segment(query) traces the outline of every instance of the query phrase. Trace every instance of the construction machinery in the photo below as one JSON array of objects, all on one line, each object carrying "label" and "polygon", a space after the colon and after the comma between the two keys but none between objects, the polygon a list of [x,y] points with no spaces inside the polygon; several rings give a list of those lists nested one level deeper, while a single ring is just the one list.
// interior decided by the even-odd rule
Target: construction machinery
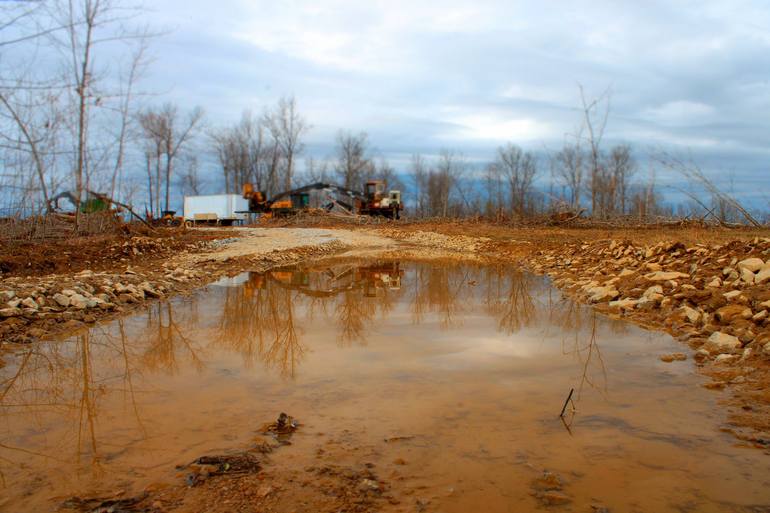
[{"label": "construction machinery", "polygon": [[356,265],[332,268],[321,271],[296,267],[288,267],[280,268],[261,273],[250,273],[249,278],[245,286],[247,297],[251,297],[257,290],[263,289],[270,284],[286,289],[293,290],[310,297],[321,298],[331,297],[346,292],[357,290],[362,291],[364,297],[376,297],[384,295],[389,291],[396,291],[401,289],[401,279],[404,273],[398,261],[382,261],[366,265]]},{"label": "construction machinery", "polygon": [[327,193],[322,203],[321,208],[328,211],[337,208],[349,214],[355,214],[375,216],[379,215],[397,219],[402,208],[400,191],[394,190],[385,195],[385,183],[381,181],[371,181],[366,183],[366,192],[362,193],[333,184],[320,182],[282,192],[268,200],[265,192],[256,190],[252,184],[243,184],[243,198],[248,200],[248,213],[258,213],[276,216],[285,216],[292,215],[301,210],[310,208],[310,194],[314,191],[321,191]]},{"label": "construction machinery", "polygon": [[402,208],[401,196],[401,192],[397,190],[391,190],[386,195],[385,188],[385,182],[380,180],[375,180],[366,182],[364,195],[365,199],[358,212],[363,215],[376,216],[381,216],[392,219],[399,219]]},{"label": "construction machinery", "polygon": [[145,217],[149,223],[153,226],[178,227],[182,225],[184,221],[184,218],[180,216],[176,216],[176,211],[168,210],[161,211],[161,217],[153,218],[151,214],[147,213]]},{"label": "construction machinery", "polygon": [[[252,184],[243,184],[243,197],[247,199],[250,213],[259,213],[277,216],[286,216],[294,214],[300,210],[310,208],[310,192],[315,191],[321,191],[327,193],[320,208],[328,210],[338,207],[350,213],[355,213],[356,205],[364,200],[364,194],[329,183],[319,182],[279,193],[272,198],[268,200],[264,191],[255,190]],[[344,197],[344,200],[336,198],[334,195]]]},{"label": "construction machinery", "polygon": [[105,211],[110,208],[110,201],[105,195],[85,190],[87,198],[84,200],[78,201],[75,194],[70,191],[64,191],[49,199],[49,204],[52,210],[59,212],[63,210],[59,203],[63,199],[70,203],[75,210],[79,210],[82,213],[92,213]]}]

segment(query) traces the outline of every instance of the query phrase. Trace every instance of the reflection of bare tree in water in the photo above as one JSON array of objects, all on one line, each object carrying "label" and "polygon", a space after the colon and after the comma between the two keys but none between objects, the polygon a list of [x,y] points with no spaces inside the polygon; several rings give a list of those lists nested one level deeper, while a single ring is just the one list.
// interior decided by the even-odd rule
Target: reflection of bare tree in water
[{"label": "reflection of bare tree in water", "polygon": [[470,295],[471,291],[466,289],[469,282],[470,269],[447,265],[445,266],[421,265],[416,268],[411,304],[412,319],[415,324],[422,322],[426,313],[436,313],[439,318],[440,327],[446,329],[457,326],[459,322],[456,318],[463,310],[461,296],[464,290]]},{"label": "reflection of bare tree in water", "polygon": [[[76,448],[76,462],[81,465],[83,455],[88,453],[92,470],[98,474],[101,469],[96,430],[98,412],[96,399],[105,393],[104,387],[94,375],[91,352],[93,343],[89,331],[72,339],[75,347],[69,346],[70,352],[62,352],[51,344],[31,346],[21,358],[14,374],[1,383],[0,404],[4,415],[22,415],[43,424],[42,417],[53,411],[76,417],[77,425]],[[62,461],[58,458],[5,444],[0,444],[1,449]]]},{"label": "reflection of bare tree in water", "polygon": [[222,346],[239,353],[247,366],[251,366],[262,353],[264,349],[265,333],[273,323],[268,322],[267,300],[265,296],[271,292],[265,289],[254,289],[248,285],[241,287],[229,287],[225,289],[225,298],[222,310],[222,315],[218,324],[218,332],[217,345]]},{"label": "reflection of bare tree in water", "polygon": [[[151,344],[144,353],[144,364],[151,369],[165,369],[172,373],[178,371],[177,353],[179,349],[184,349],[194,367],[198,370],[202,370],[204,366],[202,361],[198,354],[198,349],[192,339],[180,329],[179,323],[175,319],[174,308],[170,302],[159,302],[148,309],[146,338]],[[185,323],[191,325],[197,324],[194,318]],[[191,307],[190,312],[196,312]]]},{"label": "reflection of bare tree in water", "polygon": [[[578,400],[580,399],[584,385],[587,384],[592,388],[606,394],[607,390],[607,375],[606,370],[599,346],[596,339],[597,321],[597,316],[596,312],[591,312],[591,328],[589,340],[586,346],[581,347],[576,344],[576,354],[583,364],[581,379],[578,389]],[[598,386],[594,381],[589,371],[592,364],[597,367],[600,371],[603,384]]]},{"label": "reflection of bare tree in water", "polygon": [[305,352],[297,334],[292,291],[277,286],[265,279],[264,275],[254,273],[247,284],[242,287],[226,289],[222,315],[219,322],[219,335],[216,344],[238,352],[243,358],[248,366],[259,359],[269,368],[278,368],[282,375],[294,377],[297,364]]},{"label": "reflection of bare tree in water", "polygon": [[[23,419],[27,430],[36,425],[38,429],[44,432],[52,415],[56,418],[58,424],[74,428],[74,457],[64,458],[58,456],[61,445],[54,446],[44,453],[0,442],[0,449],[11,454],[21,454],[24,462],[31,457],[38,457],[66,464],[72,462],[82,465],[84,456],[88,455],[88,464],[94,474],[99,475],[102,471],[97,431],[98,421],[98,399],[109,391],[104,380],[94,369],[92,351],[95,347],[101,350],[107,346],[102,340],[94,341],[90,331],[74,337],[67,343],[41,343],[30,345],[19,358],[12,375],[0,383],[0,409],[7,422],[16,417]],[[0,460],[15,466],[19,463],[11,458],[0,455]],[[11,430],[11,435],[19,433]]]},{"label": "reflection of bare tree in water", "polygon": [[83,451],[83,444],[87,443],[90,447],[92,465],[95,470],[100,470],[100,459],[97,446],[95,426],[96,410],[94,394],[98,394],[99,390],[93,383],[90,340],[90,331],[78,337],[78,348],[80,355],[81,366],[80,373],[82,377],[82,386],[79,411],[78,438],[78,464]]},{"label": "reflection of bare tree in water", "polygon": [[[134,378],[142,367],[176,370],[178,348],[184,348],[197,368],[203,366],[191,338],[184,334],[170,304],[159,303],[148,309],[147,326],[136,336],[129,337],[123,319],[105,328],[98,326],[62,342],[38,342],[27,347],[16,357],[15,365],[2,370],[11,372],[0,383],[0,409],[10,437],[20,436],[19,425],[45,433],[51,430],[52,441],[41,440],[39,452],[7,443],[0,443],[0,462],[18,466],[14,455],[21,455],[23,461],[35,457],[81,468],[87,466],[96,476],[102,473],[104,439],[99,438],[99,410],[106,397],[122,397],[132,413],[141,436],[146,436]],[[185,312],[194,312],[192,305]]]},{"label": "reflection of bare tree in water", "polygon": [[522,328],[530,325],[536,312],[535,303],[530,293],[532,275],[515,268],[504,268],[500,267],[496,269],[489,269],[486,273],[486,285],[487,296],[486,303],[489,314],[498,318],[498,329],[507,335],[515,333]]},{"label": "reflection of bare tree in water", "polygon": [[[584,386],[587,385],[603,394],[607,393],[607,374],[605,366],[597,339],[597,320],[598,314],[593,310],[579,306],[572,300],[565,299],[559,302],[551,304],[551,311],[553,319],[558,322],[564,331],[572,334],[571,340],[565,337],[562,341],[562,354],[573,354],[581,364],[581,373],[580,382],[577,388],[577,400],[580,399]],[[592,370],[598,370],[601,384],[592,375]],[[584,341],[587,329],[588,331],[588,340]]]},{"label": "reflection of bare tree in water", "polygon": [[140,415],[135,393],[133,378],[133,371],[131,366],[128,346],[127,341],[127,337],[123,320],[117,320],[120,343],[120,353],[123,357],[124,369],[124,375],[123,379],[125,385],[124,392],[129,394],[133,412],[142,436],[146,438],[147,434]]},{"label": "reflection of bare tree in water", "polygon": [[297,365],[306,351],[301,342],[296,324],[297,311],[310,320],[319,315],[336,323],[340,330],[338,339],[341,344],[364,343],[377,311],[384,317],[393,309],[398,291],[390,290],[391,278],[401,284],[398,263],[386,262],[363,266],[346,265],[317,271],[301,268],[283,268],[263,273],[252,273],[244,287],[227,289],[219,328],[220,336],[216,344],[239,351],[249,363],[259,358],[269,367],[280,368],[283,374],[293,376]]},{"label": "reflection of bare tree in water", "polygon": [[292,292],[288,290],[279,290],[271,296],[270,312],[271,310],[272,329],[274,336],[263,355],[266,365],[280,368],[282,374],[294,377],[297,364],[304,354],[304,347],[300,344],[295,325]]},{"label": "reflection of bare tree in water", "polygon": [[335,313],[340,330],[339,340],[342,345],[347,345],[357,342],[365,346],[365,336],[370,327],[369,325],[376,311],[375,302],[363,299],[359,290],[347,290],[337,297],[337,301]]}]

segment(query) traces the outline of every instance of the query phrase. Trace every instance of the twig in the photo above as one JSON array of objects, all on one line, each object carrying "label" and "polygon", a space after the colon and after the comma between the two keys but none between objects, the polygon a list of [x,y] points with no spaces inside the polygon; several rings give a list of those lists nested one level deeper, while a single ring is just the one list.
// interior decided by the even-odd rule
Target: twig
[{"label": "twig", "polygon": [[[569,404],[572,399],[572,396],[574,392],[574,388],[571,388],[567,398],[565,402],[561,411],[560,416],[561,417],[563,418],[567,405]],[[574,402],[572,402],[572,403],[573,407],[573,411],[575,408]]]}]

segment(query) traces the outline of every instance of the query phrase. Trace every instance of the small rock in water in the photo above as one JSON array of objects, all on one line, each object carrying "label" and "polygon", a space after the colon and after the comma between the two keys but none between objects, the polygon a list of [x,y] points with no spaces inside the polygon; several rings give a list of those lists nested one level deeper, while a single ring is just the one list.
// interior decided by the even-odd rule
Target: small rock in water
[{"label": "small rock in water", "polygon": [[560,491],[551,490],[551,491],[539,492],[535,494],[536,498],[545,506],[554,506],[568,504],[572,502],[572,498]]},{"label": "small rock in water", "polygon": [[380,486],[378,482],[371,479],[363,479],[358,486],[361,491],[380,491]]},{"label": "small rock in water", "polygon": [[659,357],[661,361],[669,363],[675,361],[683,361],[687,359],[686,354],[682,353],[672,353],[670,354],[666,354]]}]

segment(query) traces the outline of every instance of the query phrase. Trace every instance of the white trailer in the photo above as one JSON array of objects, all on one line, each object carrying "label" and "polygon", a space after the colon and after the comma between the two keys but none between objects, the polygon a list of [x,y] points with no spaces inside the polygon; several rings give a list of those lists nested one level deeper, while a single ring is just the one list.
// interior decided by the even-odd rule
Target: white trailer
[{"label": "white trailer", "polygon": [[249,206],[248,201],[238,194],[219,194],[215,195],[184,196],[184,219],[186,225],[205,224],[231,225],[237,222],[242,222],[247,219]]}]

